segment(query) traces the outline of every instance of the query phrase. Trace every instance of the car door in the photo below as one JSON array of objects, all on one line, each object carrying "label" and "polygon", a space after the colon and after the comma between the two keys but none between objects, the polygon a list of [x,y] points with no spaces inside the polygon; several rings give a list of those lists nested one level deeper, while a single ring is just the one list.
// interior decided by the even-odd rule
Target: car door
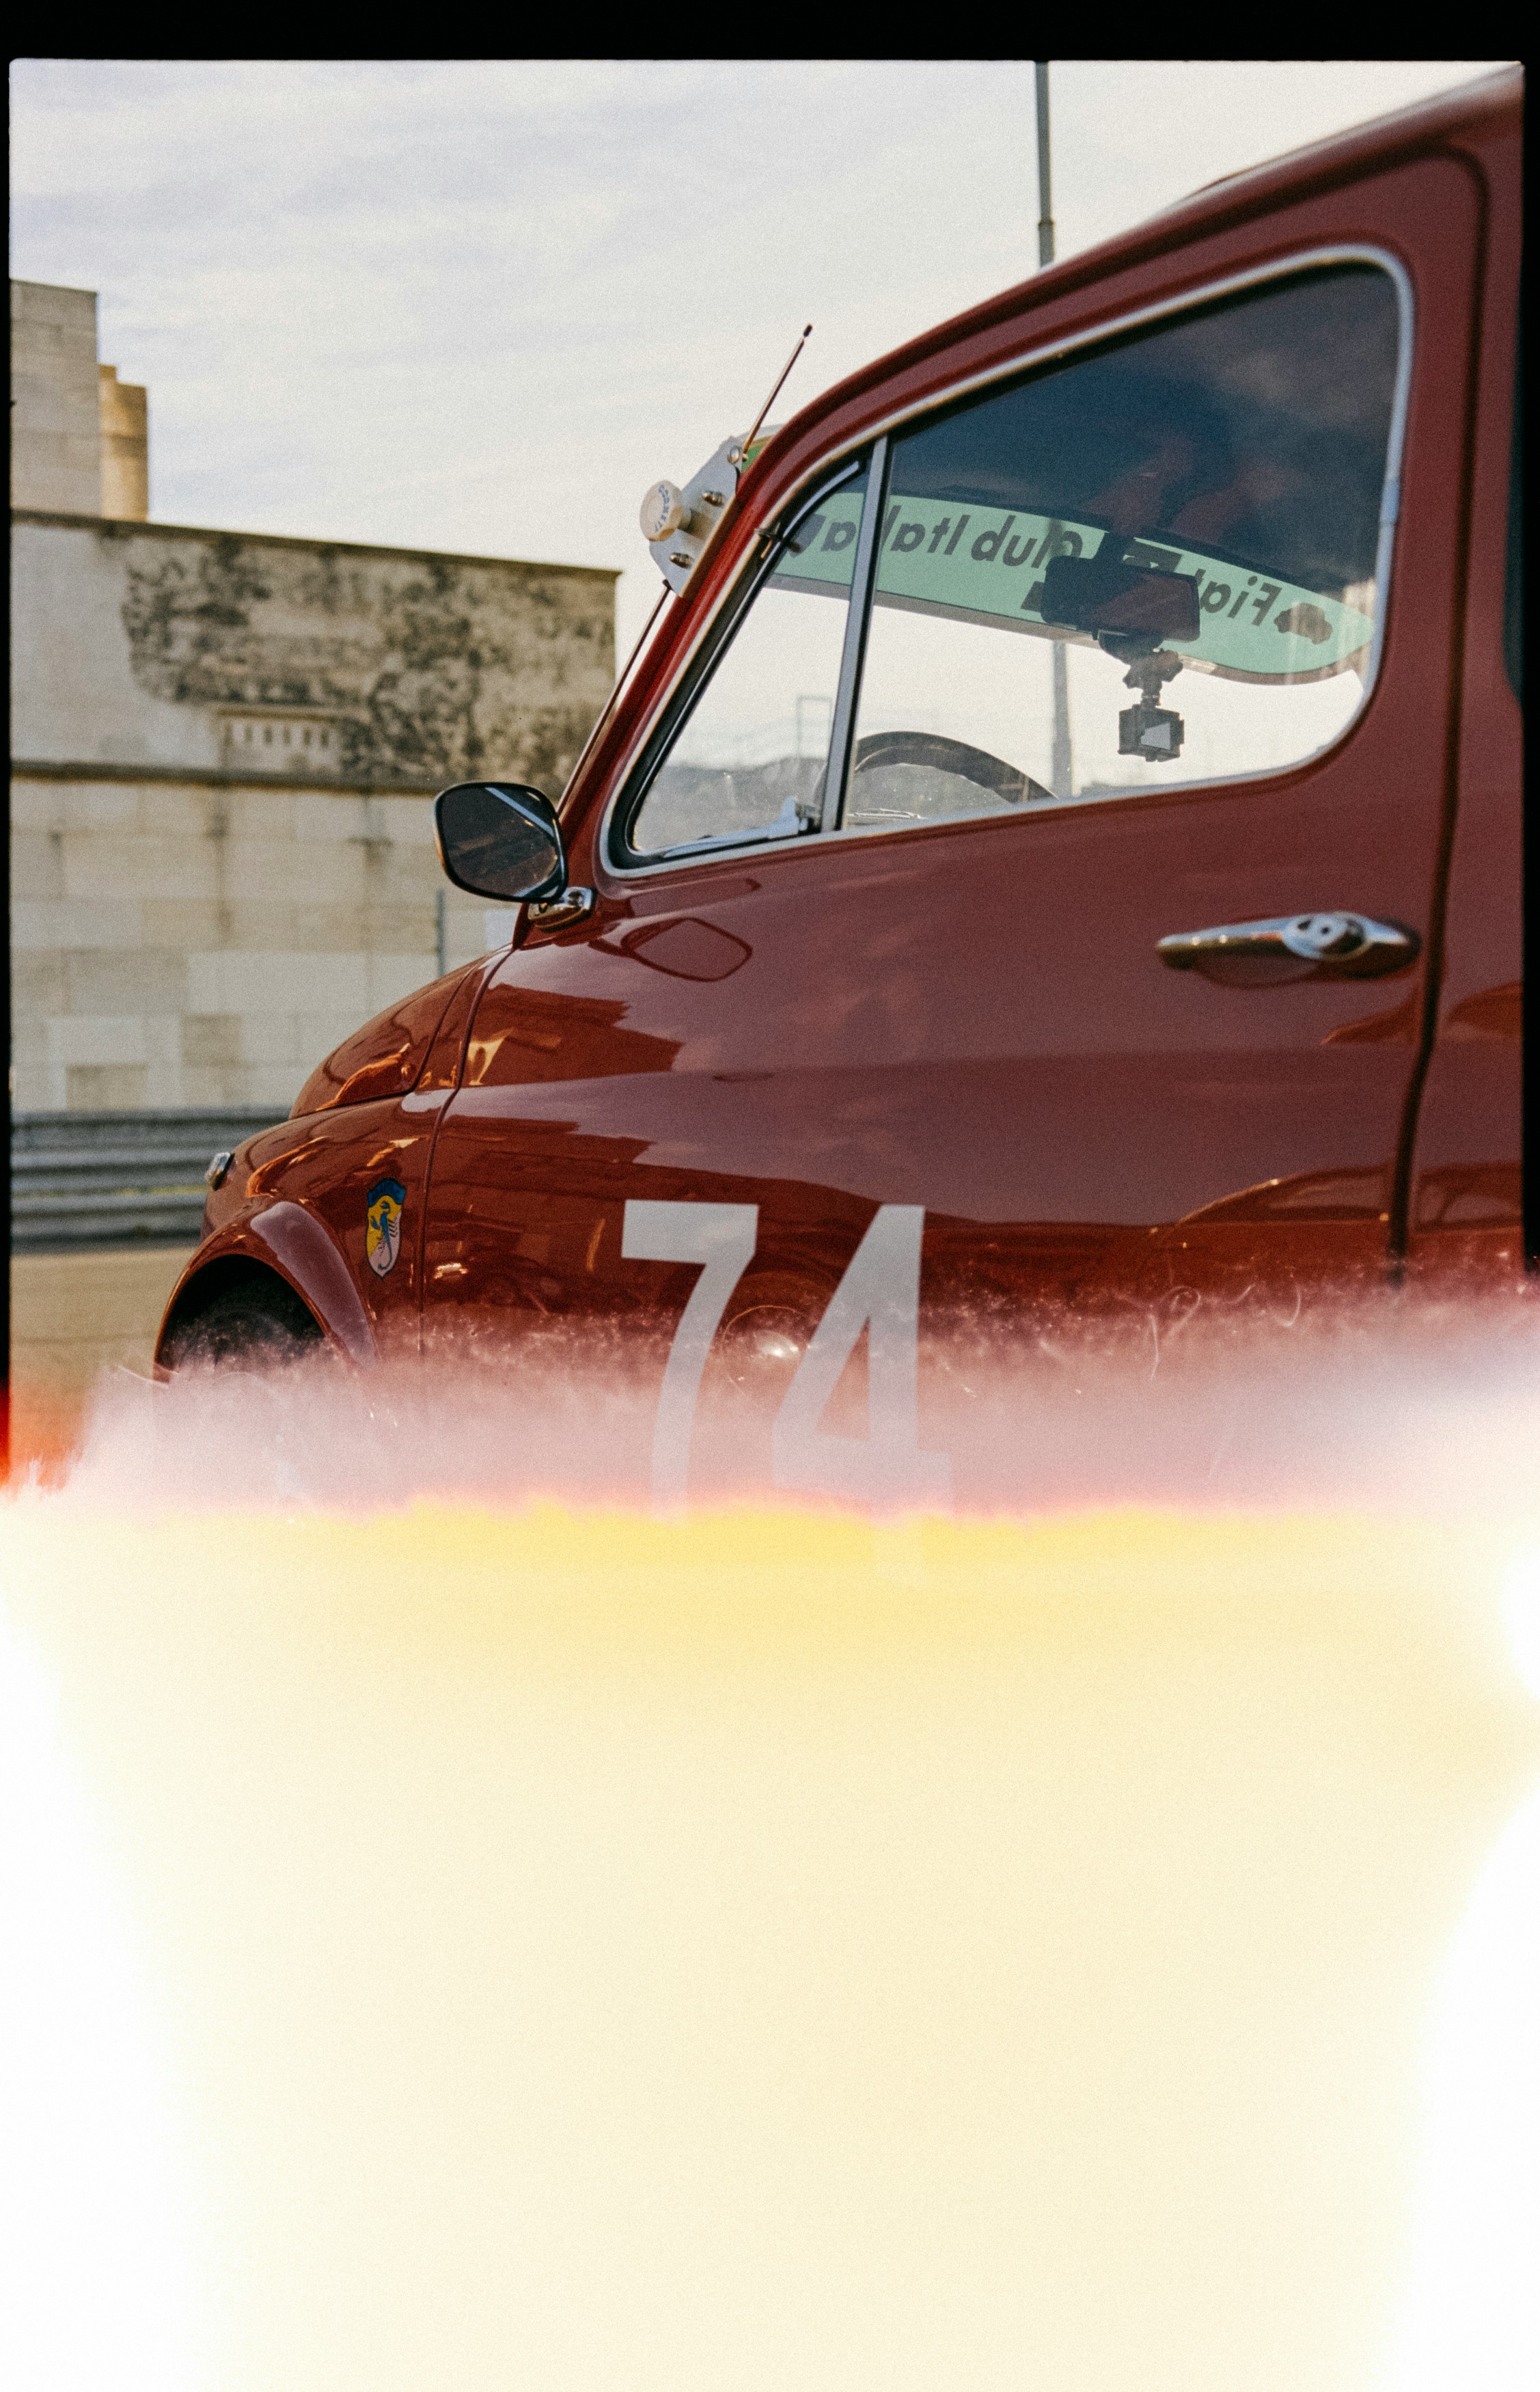
[{"label": "car door", "polygon": [[[582,929],[524,941],[488,985],[434,1153],[425,1295],[482,1319],[631,1312],[677,1322],[700,1270],[627,1238],[628,1203],[753,1207],[753,1254],[727,1307],[725,1351],[742,1317],[788,1369],[881,1215],[923,1222],[924,1321],[1019,1320],[1039,1306],[1177,1318],[1260,1293],[1293,1305],[1318,1280],[1379,1273],[1394,1240],[1445,804],[1478,194],[1459,168],[1432,160],[1262,220],[1217,269],[1155,310],[1128,307],[1077,343],[891,430],[857,490],[829,498],[816,542],[780,556],[779,594],[843,619],[835,686],[767,642],[755,702],[713,703],[750,651],[762,587],[669,707],[627,785],[576,832],[574,859],[601,897]],[[1049,567],[1075,558],[1187,586],[1197,628],[1155,642],[1055,617]],[[827,699],[828,737],[817,767],[768,728]],[[832,535],[853,567],[854,605],[811,593]]]},{"label": "car door", "polygon": [[[804,1313],[838,1280],[838,1254],[869,1208],[836,1186],[783,1113],[792,1095],[783,1055],[767,1064],[788,992],[768,993],[808,925],[791,916],[818,892],[797,867],[820,849],[835,700],[849,635],[849,592],[866,490],[863,458],[841,463],[790,514],[772,554],[757,560],[720,643],[685,688],[659,736],[636,838],[651,843],[636,877],[604,874],[596,911],[577,930],[529,931],[491,974],[476,1010],[459,1087],[444,1114],[435,1148],[423,1263],[427,1344],[561,1327],[596,1315],[670,1320],[686,1300],[693,1271],[638,1272],[624,1253],[627,1201],[739,1202],[770,1156],[794,1152],[773,1211],[796,1252],[773,1264],[781,1308]],[[755,1060],[718,1071],[748,1036]],[[761,1268],[742,1299],[767,1295]]]}]

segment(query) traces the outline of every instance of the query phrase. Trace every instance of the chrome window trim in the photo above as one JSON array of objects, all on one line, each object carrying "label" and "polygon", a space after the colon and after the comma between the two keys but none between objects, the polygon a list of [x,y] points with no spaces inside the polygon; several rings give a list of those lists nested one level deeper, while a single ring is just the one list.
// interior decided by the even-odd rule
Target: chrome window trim
[{"label": "chrome window trim", "polygon": [[855,731],[861,674],[872,612],[879,549],[879,537],[886,506],[891,444],[886,433],[874,439],[870,455],[866,498],[855,557],[826,761],[818,836],[831,835],[842,826],[846,787]]},{"label": "chrome window trim", "polygon": [[[842,452],[798,486],[788,502],[771,520],[782,527],[771,538],[769,525],[755,536],[759,548],[706,618],[641,742],[631,751],[601,826],[599,856],[606,868],[631,876],[697,858],[707,849],[714,854],[744,847],[805,843],[807,836],[772,840],[765,831],[733,833],[680,845],[652,864],[616,864],[611,859],[615,812],[622,798],[634,798],[635,813],[640,813],[655,774],[666,760],[666,750],[659,755],[638,793],[634,775],[660,734],[680,731],[692,710],[694,692],[676,722],[670,719],[700,656],[705,633],[717,630],[725,610],[731,615],[720,642],[724,648],[735,634],[737,625],[774,571],[782,552],[807,514],[863,468],[865,442],[857,450]],[[852,598],[859,585],[868,540],[865,513],[852,568]],[[835,700],[836,717],[850,642],[848,616]]]},{"label": "chrome window trim", "polygon": [[[1398,256],[1374,242],[1319,245],[1192,288],[992,365],[874,421],[847,445],[819,459],[785,500],[786,507],[801,506],[804,494],[840,464],[890,440],[902,426],[934,414],[972,395],[1137,329],[1246,291],[1322,266],[1366,263],[1386,271],[1397,293],[1400,332],[1376,554],[1376,621],[1361,698],[1352,717],[1327,746],[1288,764],[1152,787],[1077,796],[1027,814],[974,814],[893,830],[880,826],[826,828],[801,839],[755,843],[757,851],[807,852],[816,843],[945,832],[967,826],[1060,817],[1072,808],[1255,784],[1283,776],[1330,753],[1359,722],[1377,684],[1391,593],[1390,574],[1399,514],[1403,458],[1416,329],[1414,292],[1409,273]],[[698,849],[645,864],[616,862],[612,848],[615,822],[638,760],[728,605],[744,587],[742,574],[702,618],[659,708],[618,765],[614,792],[605,803],[596,843],[597,865],[618,882],[654,877],[743,850],[746,842],[734,838],[703,855]]]}]

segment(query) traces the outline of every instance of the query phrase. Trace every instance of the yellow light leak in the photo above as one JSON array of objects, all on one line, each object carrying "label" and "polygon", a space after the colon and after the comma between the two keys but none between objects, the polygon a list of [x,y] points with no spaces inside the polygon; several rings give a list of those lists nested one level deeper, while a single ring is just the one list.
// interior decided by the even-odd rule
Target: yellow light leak
[{"label": "yellow light leak", "polygon": [[[12,1644],[57,1700],[57,1727],[13,1754],[19,1839],[46,1861],[8,1879],[6,1947],[46,1959],[92,1905],[124,1921],[117,1961],[69,1945],[90,1993],[26,2009],[11,2071],[60,2102],[93,2035],[100,2102],[71,2113],[71,2150],[110,2198],[80,2213],[77,2310],[125,2249],[154,2297],[118,2307],[119,2381],[247,2392],[492,2392],[887,2391],[1365,2392],[1479,2380],[1428,2366],[1476,2346],[1473,2303],[1501,2294],[1482,2392],[1524,2382],[1536,2347],[1512,2238],[1481,2241],[1480,2220],[1533,2195],[1537,2147],[1511,2131],[1534,2058],[1508,1980],[1534,1940],[1540,1708],[1515,1661],[1528,1616],[1503,1573],[1534,1531],[1521,1520],[1100,1512],[1024,1524],[872,1526],[761,1508],[661,1524],[618,1511],[417,1509],[392,1516],[162,1515],[33,1494],[2,1514]],[[116,2140],[164,2054],[160,2115],[131,2132],[168,2154],[149,2204]],[[59,2179],[48,2115],[22,2104],[19,2185]],[[80,1786],[91,1832],[40,1826],[66,1778]],[[21,2356],[17,2383],[98,2383]]]},{"label": "yellow light leak", "polygon": [[110,2384],[114,2392],[178,2392],[186,2383],[188,2308],[186,2243],[166,2149],[169,2100],[140,1978],[77,1777],[60,1746],[51,1687],[0,1611],[0,2375],[30,2391]]}]

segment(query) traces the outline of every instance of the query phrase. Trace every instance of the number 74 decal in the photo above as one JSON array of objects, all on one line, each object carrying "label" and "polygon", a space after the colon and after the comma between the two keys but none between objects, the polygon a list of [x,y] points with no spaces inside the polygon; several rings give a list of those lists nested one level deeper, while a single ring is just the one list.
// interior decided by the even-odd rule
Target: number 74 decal
[{"label": "number 74 decal", "polygon": [[[884,1509],[937,1506],[951,1499],[950,1458],[918,1449],[917,1363],[922,1206],[885,1205],[872,1221],[808,1346],[772,1426],[772,1470],[775,1483]],[[630,1200],[626,1204],[622,1247],[625,1258],[701,1264],[702,1270],[684,1309],[666,1362],[654,1428],[653,1475],[654,1508],[668,1512],[684,1504],[696,1403],[706,1357],[731,1294],[756,1252],[757,1206]],[[854,1438],[822,1434],[819,1423],[864,1328],[869,1330],[869,1436]]]}]

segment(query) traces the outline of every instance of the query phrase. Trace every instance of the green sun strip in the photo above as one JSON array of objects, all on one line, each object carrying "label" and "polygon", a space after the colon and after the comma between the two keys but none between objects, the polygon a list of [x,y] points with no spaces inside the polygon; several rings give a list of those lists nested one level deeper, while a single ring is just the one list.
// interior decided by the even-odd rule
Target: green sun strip
[{"label": "green sun strip", "polygon": [[[1335,598],[1183,548],[1121,537],[1074,520],[905,497],[888,501],[877,578],[877,602],[1028,631],[1045,630],[1041,605],[1043,567],[1055,554],[1092,556],[1111,538],[1132,563],[1196,578],[1201,627],[1195,639],[1166,644],[1226,676],[1278,682],[1336,673],[1368,648],[1374,629],[1370,617]],[[862,500],[860,492],[837,492],[797,530],[797,553],[787,555],[772,577],[781,586],[848,591]]]}]

